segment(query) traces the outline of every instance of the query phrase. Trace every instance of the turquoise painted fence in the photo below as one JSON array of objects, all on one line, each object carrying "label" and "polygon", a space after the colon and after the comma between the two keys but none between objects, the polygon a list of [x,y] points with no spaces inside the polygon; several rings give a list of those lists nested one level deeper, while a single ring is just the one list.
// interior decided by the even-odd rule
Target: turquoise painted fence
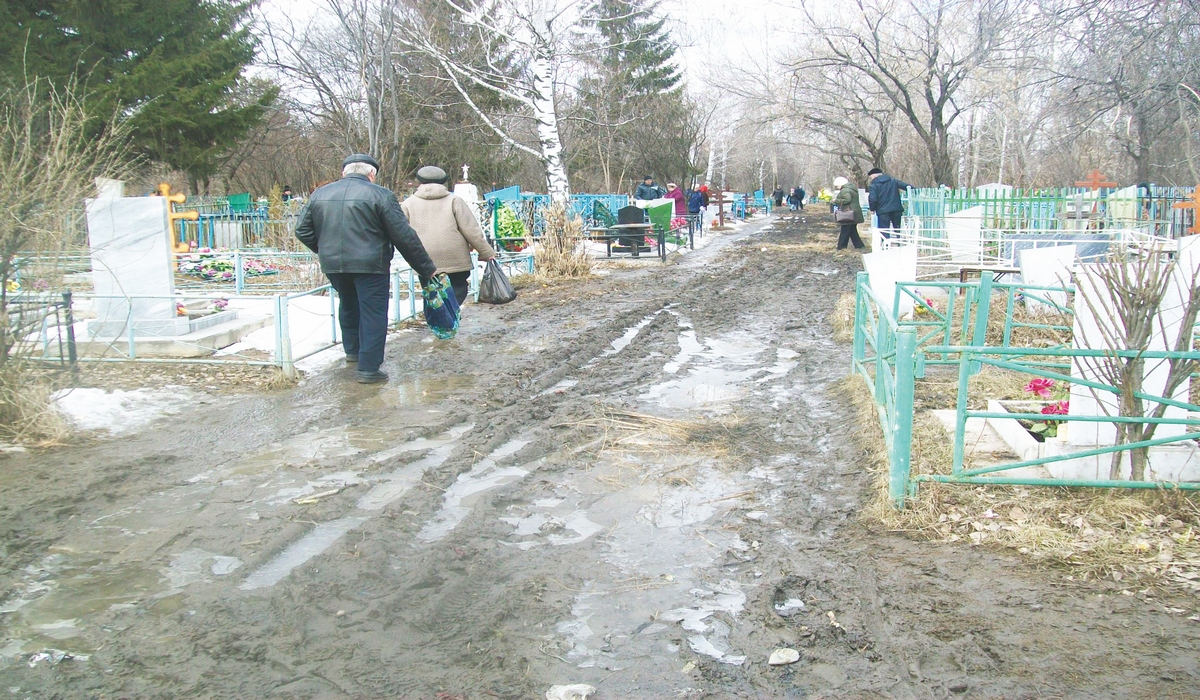
[{"label": "turquoise painted fence", "polygon": [[[1118,445],[1064,448],[1055,453],[984,466],[971,466],[967,460],[967,420],[1046,421],[1047,415],[970,409],[970,378],[987,366],[1027,376],[1082,386],[1096,393],[1119,394],[1115,386],[1070,376],[1071,362],[1086,358],[1139,356],[1147,360],[1174,363],[1200,363],[1200,352],[1104,351],[1066,347],[1017,347],[1012,344],[1014,328],[1028,327],[1067,331],[1067,326],[1014,320],[1015,304],[1019,294],[1067,314],[1071,309],[1053,299],[1048,292],[1072,293],[1073,289],[996,284],[988,271],[975,283],[907,283],[898,285],[893,299],[881,300],[870,287],[867,273],[859,273],[856,286],[852,371],[864,379],[874,399],[888,452],[890,497],[897,508],[916,495],[919,483],[1016,484],[1039,486],[1200,489],[1200,483],[1150,478],[1059,478],[1031,475],[1031,469],[1064,468],[1091,460],[1112,460],[1112,454],[1192,442],[1200,428],[1200,407],[1176,398],[1144,393],[1137,394],[1149,407],[1170,407],[1184,411],[1183,417],[1053,415],[1053,420],[1063,425],[1086,423],[1184,426],[1184,432]],[[915,390],[932,365],[947,365],[957,369],[953,462],[948,474],[911,474]],[[990,315],[1004,313],[1004,332],[1000,343],[989,345],[987,332]],[[945,310],[926,302],[919,290],[936,287],[948,291]],[[911,319],[897,319],[901,296],[913,296],[916,310]]]},{"label": "turquoise painted fence", "polygon": [[973,207],[983,207],[983,228],[1018,233],[1024,232],[1043,233],[1059,231],[1099,230],[1105,228],[1137,228],[1161,237],[1178,238],[1195,222],[1194,211],[1173,207],[1191,196],[1193,188],[1151,186],[1130,196],[1123,194],[1128,188],[1104,188],[1094,191],[1082,188],[1045,188],[1004,191],[973,189],[927,188],[910,190],[904,195],[907,217],[919,218],[924,233],[935,234],[943,229],[945,216]]}]

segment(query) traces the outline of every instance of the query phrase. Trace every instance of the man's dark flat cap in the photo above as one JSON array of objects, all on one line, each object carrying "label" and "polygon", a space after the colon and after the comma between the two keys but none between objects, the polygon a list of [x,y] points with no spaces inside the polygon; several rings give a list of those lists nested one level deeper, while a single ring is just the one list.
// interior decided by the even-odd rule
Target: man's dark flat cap
[{"label": "man's dark flat cap", "polygon": [[361,153],[357,153],[349,156],[343,161],[343,168],[354,163],[365,163],[370,165],[378,171],[380,167],[378,161],[370,155]]},{"label": "man's dark flat cap", "polygon": [[439,183],[444,182],[447,178],[447,174],[442,168],[435,166],[424,166],[417,171],[416,175],[418,180],[425,183]]}]

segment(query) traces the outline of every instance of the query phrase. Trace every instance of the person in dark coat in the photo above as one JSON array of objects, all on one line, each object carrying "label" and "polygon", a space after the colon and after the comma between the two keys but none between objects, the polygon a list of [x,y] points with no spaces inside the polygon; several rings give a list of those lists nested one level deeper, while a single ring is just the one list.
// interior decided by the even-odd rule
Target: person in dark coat
[{"label": "person in dark coat", "polygon": [[837,250],[844,250],[849,242],[852,242],[855,248],[860,250],[865,247],[857,231],[857,226],[865,221],[857,187],[844,177],[837,177],[833,182],[834,188],[840,188],[833,201],[839,210],[844,210],[848,209],[854,212],[854,222],[842,223],[839,238],[837,245]]},{"label": "person in dark coat", "polygon": [[878,226],[884,238],[891,238],[891,235],[899,233],[904,209],[900,194],[912,186],[907,183],[891,177],[877,168],[873,168],[868,173],[868,206],[871,211],[875,212]]},{"label": "person in dark coat", "polygon": [[321,268],[340,298],[339,317],[347,363],[358,364],[356,380],[361,383],[385,382],[389,376],[381,370],[386,338],[390,263],[397,249],[425,286],[438,272],[416,233],[409,224],[394,193],[374,183],[379,166],[375,159],[365,154],[355,154],[344,159],[342,179],[320,187],[312,193],[299,218],[295,234],[302,244],[318,255]]},{"label": "person in dark coat", "polygon": [[806,197],[806,191],[802,186],[798,186],[796,190],[798,205],[800,210],[803,211]]},{"label": "person in dark coat", "polygon": [[660,198],[663,195],[661,189],[654,185],[654,179],[648,175],[644,179],[642,184],[637,187],[635,194],[635,200],[652,200]]},{"label": "person in dark coat", "polygon": [[783,199],[785,194],[783,190],[777,186],[772,194],[776,207],[781,207],[783,203]]}]

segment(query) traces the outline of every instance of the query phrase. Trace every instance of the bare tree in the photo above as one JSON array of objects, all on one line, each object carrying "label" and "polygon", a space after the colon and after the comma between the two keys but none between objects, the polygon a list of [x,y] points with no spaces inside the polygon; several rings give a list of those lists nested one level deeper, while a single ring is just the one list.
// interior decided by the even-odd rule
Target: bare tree
[{"label": "bare tree", "polygon": [[[1167,369],[1161,396],[1172,399],[1200,364],[1190,359],[1153,360],[1142,355],[1155,347],[1178,352],[1191,352],[1194,328],[1200,308],[1200,287],[1196,283],[1198,270],[1184,269],[1181,257],[1169,260],[1165,250],[1154,249],[1137,256],[1117,255],[1102,263],[1087,265],[1077,279],[1076,305],[1082,304],[1094,321],[1095,337],[1076,338],[1082,347],[1133,352],[1127,355],[1107,354],[1102,357],[1077,359],[1085,371],[1118,389],[1118,404],[1113,407],[1093,389],[1092,394],[1103,411],[1111,415],[1114,408],[1118,416],[1164,418],[1168,404],[1143,399],[1146,373],[1162,364]],[[1160,423],[1122,422],[1116,424],[1118,445],[1152,440]],[[1131,480],[1145,480],[1149,447],[1129,450]],[[1122,452],[1113,452],[1109,478],[1116,479],[1121,476]],[[1172,335],[1163,319],[1169,315],[1180,319],[1177,331]]]},{"label": "bare tree", "polygon": [[1019,3],[1010,0],[854,0],[853,10],[829,20],[818,16],[807,5],[805,11],[814,29],[820,48],[807,55],[796,56],[791,65],[801,71],[844,71],[858,73],[874,84],[919,136],[928,154],[931,175],[938,184],[955,185],[955,162],[950,143],[951,129],[969,105],[966,85],[981,72],[1002,65],[1017,48],[1015,41],[1020,18]]},{"label": "bare tree", "polygon": [[1163,141],[1173,133],[1182,116],[1177,96],[1180,85],[1200,79],[1200,8],[1193,2],[1160,2],[1153,0],[1093,0],[1089,2],[1055,2],[1051,16],[1058,29],[1056,38],[1067,48],[1064,58],[1052,65],[1051,72],[1062,80],[1060,95],[1075,132],[1098,127],[1109,135],[1134,164],[1134,176],[1139,182],[1153,178],[1155,156],[1164,154]]}]

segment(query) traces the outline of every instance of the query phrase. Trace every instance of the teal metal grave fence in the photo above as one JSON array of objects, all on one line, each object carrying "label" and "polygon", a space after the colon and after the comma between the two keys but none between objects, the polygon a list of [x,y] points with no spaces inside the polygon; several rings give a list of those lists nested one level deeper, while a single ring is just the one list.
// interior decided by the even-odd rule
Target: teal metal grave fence
[{"label": "teal metal grave fence", "polygon": [[[1150,362],[1200,363],[1200,352],[1134,351],[1102,351],[1064,347],[1017,347],[1012,344],[1014,329],[1024,327],[1066,331],[1067,325],[1021,321],[1014,318],[1018,294],[1067,314],[1071,309],[1049,295],[1071,293],[1073,289],[995,283],[987,271],[977,283],[900,283],[892,299],[882,300],[874,292],[864,271],[856,281],[852,371],[865,381],[874,400],[887,449],[889,496],[897,508],[916,495],[921,482],[1156,489],[1200,489],[1200,482],[1155,477],[1176,467],[1155,469],[1153,455],[1142,479],[1059,477],[1038,470],[1059,469],[1067,473],[1090,469],[1112,473],[1096,460],[1111,460],[1118,453],[1117,476],[1132,463],[1130,452],[1183,444],[1191,453],[1200,449],[1195,440],[1200,429],[1200,407],[1180,399],[1141,392],[1135,394],[1148,409],[1145,415],[1051,415],[1029,412],[970,409],[970,379],[987,366],[1019,374],[1082,387],[1097,396],[1120,394],[1117,386],[1071,376],[1070,365],[1081,358],[1128,358],[1136,355]],[[972,419],[999,421],[1053,421],[1056,425],[1083,424],[1184,426],[1166,435],[1121,444],[1092,446],[1057,443],[1055,451],[1034,446],[1036,456],[982,466],[969,465],[967,455],[968,423]],[[957,370],[952,463],[948,473],[911,473],[914,400],[918,384],[932,365],[949,365]],[[991,315],[1004,312],[1004,331],[999,344],[989,345],[987,330]],[[927,302],[920,289],[947,289],[945,310]],[[897,319],[902,294],[915,300],[912,318]],[[1184,415],[1148,416],[1148,411],[1157,407],[1173,408]],[[1191,459],[1177,453],[1172,459]]]}]

